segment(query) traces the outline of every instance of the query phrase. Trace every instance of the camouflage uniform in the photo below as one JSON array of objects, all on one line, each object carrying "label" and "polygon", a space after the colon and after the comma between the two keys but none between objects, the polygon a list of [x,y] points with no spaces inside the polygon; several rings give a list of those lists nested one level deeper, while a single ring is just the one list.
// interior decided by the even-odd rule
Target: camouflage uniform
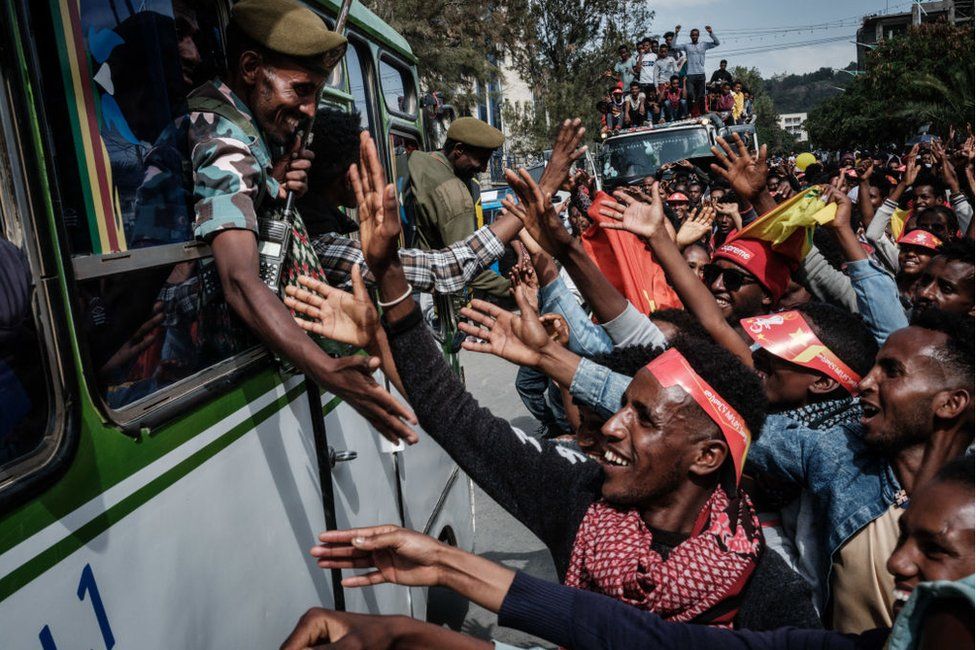
[{"label": "camouflage uniform", "polygon": [[[190,111],[189,143],[193,174],[196,219],[193,230],[196,237],[208,241],[223,229],[246,229],[258,234],[258,219],[283,205],[278,199],[280,183],[270,175],[273,165],[272,156],[249,109],[221,80],[214,80],[193,91],[188,99]],[[297,276],[304,275],[328,282],[299,213],[295,210],[292,214],[292,234],[282,276],[283,285],[297,285]],[[219,290],[219,283],[213,275],[204,272],[204,294]],[[345,353],[346,348],[326,346],[330,352]],[[219,103],[220,114],[198,108],[215,107]]]}]

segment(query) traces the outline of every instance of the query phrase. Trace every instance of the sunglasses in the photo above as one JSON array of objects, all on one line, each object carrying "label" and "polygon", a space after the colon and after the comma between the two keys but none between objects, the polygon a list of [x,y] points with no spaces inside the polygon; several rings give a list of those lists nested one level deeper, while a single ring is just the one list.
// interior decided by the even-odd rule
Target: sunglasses
[{"label": "sunglasses", "polygon": [[722,277],[722,283],[726,290],[730,292],[736,292],[745,285],[756,284],[756,281],[747,273],[736,269],[728,268],[724,268],[715,264],[708,264],[703,267],[704,281],[707,287],[713,285],[720,276]]}]

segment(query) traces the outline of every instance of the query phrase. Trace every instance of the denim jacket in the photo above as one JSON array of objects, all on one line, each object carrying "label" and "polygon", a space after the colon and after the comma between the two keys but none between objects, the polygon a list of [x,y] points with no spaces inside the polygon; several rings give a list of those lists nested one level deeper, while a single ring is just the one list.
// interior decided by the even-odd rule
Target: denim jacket
[{"label": "denim jacket", "polygon": [[850,538],[894,504],[907,505],[907,498],[888,461],[867,449],[863,441],[863,430],[859,422],[847,421],[832,427],[812,429],[784,414],[771,414],[767,418],[761,434],[749,449],[746,461],[746,472],[754,474],[768,474],[806,491],[814,497],[820,537],[818,546],[824,553],[818,560],[825,587],[823,600],[828,599],[831,562],[834,555]]},{"label": "denim jacket", "polygon": [[569,389],[570,393],[573,397],[597,411],[601,415],[608,418],[620,409],[621,401],[624,393],[631,382],[632,378],[613,371],[586,358],[582,358],[578,366]]},{"label": "denim jacket", "polygon": [[879,346],[883,345],[890,334],[897,330],[907,327],[909,322],[901,303],[895,279],[877,263],[869,259],[863,259],[850,262],[846,265],[846,271],[850,279],[857,300],[858,310]]},{"label": "denim jacket", "polygon": [[609,322],[598,325],[593,323],[561,277],[540,289],[540,313],[558,313],[564,317],[570,330],[570,338],[569,349],[580,356],[591,358],[596,355],[610,353],[613,349],[639,345],[666,346],[667,342],[661,330],[629,302],[624,311]]}]

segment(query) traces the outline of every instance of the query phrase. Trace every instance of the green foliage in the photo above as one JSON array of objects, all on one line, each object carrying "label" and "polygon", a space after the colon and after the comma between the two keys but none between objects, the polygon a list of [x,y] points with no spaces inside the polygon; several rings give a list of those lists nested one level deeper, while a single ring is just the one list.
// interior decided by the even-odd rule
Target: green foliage
[{"label": "green foliage", "polygon": [[418,60],[418,70],[423,91],[441,91],[453,105],[463,111],[475,103],[476,96],[473,80],[488,79],[498,71],[493,63],[501,44],[497,36],[505,34],[506,12],[498,6],[476,0],[363,0],[365,5],[404,36]]},{"label": "green foliage", "polygon": [[907,33],[882,42],[867,55],[865,72],[854,79],[844,93],[829,99],[811,113],[807,122],[811,138],[817,146],[838,149],[853,146],[883,146],[902,143],[925,124],[932,124],[932,132],[946,136],[951,125],[961,125],[973,119],[974,42],[972,26],[956,26],[941,21],[910,28]]},{"label": "green foliage", "polygon": [[[809,112],[827,99],[841,93],[851,82],[854,76],[848,72],[838,71],[825,67],[813,72],[799,75],[779,75],[767,80],[765,84],[766,89],[773,100],[779,112],[786,113]],[[857,66],[853,62],[848,68],[852,73]]]},{"label": "green foliage", "polygon": [[521,148],[538,151],[546,145],[562,120],[568,117],[582,117],[589,134],[599,132],[599,117],[594,107],[609,85],[602,75],[618,58],[616,50],[621,43],[629,43],[633,51],[635,42],[646,34],[654,15],[643,0],[510,0],[507,4],[508,26],[506,55],[507,61],[532,89],[536,101],[532,107],[506,107],[503,117],[507,114]]},{"label": "green foliage", "polygon": [[731,72],[734,79],[742,82],[744,88],[748,89],[753,95],[753,111],[756,116],[756,125],[759,142],[766,145],[770,152],[778,155],[792,152],[795,147],[795,140],[794,136],[780,127],[778,119],[779,115],[773,99],[766,88],[769,81],[763,80],[757,68],[747,69],[738,65]]}]

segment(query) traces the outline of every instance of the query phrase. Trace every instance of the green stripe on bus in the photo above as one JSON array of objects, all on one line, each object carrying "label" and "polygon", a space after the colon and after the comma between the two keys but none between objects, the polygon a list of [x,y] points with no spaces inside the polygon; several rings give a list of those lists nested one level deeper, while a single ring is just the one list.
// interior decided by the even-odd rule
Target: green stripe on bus
[{"label": "green stripe on bus", "polygon": [[[218,454],[299,396],[305,394],[305,386],[303,382],[255,414],[177,465],[137,490],[118,503],[80,527],[73,533],[43,551],[29,561],[0,580],[0,603],[4,600],[134,511]],[[329,413],[341,403],[341,398],[335,397],[323,407],[323,413]]]}]

